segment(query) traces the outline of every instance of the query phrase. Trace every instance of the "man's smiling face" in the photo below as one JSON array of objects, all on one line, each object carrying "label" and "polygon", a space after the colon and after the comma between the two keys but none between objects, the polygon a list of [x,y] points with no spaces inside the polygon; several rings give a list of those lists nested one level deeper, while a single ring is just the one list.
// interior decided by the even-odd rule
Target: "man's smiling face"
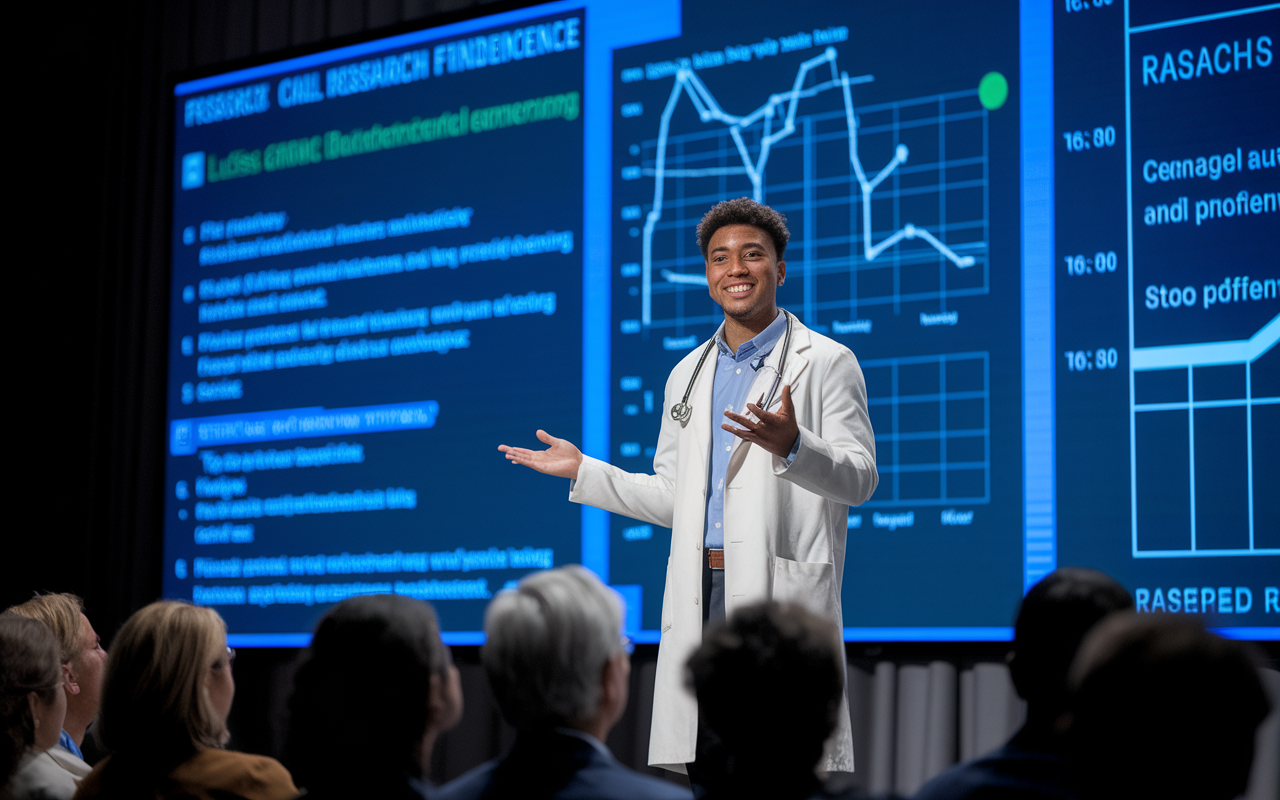
[{"label": "man's smiling face", "polygon": [[771,239],[765,231],[750,225],[728,225],[717,229],[708,244],[707,269],[708,288],[711,298],[723,308],[726,316],[747,325],[759,316],[766,324],[776,316],[776,290],[785,280],[786,264],[776,259],[776,251]]}]

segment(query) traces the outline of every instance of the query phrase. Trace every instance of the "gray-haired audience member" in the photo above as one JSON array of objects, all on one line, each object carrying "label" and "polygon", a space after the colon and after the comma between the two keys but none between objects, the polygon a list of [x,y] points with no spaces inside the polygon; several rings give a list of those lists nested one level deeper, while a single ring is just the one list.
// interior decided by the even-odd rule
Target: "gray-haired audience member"
[{"label": "gray-haired audience member", "polygon": [[1244,646],[1206,632],[1197,619],[1171,615],[1122,614],[1102,622],[1087,636],[1071,669],[1070,684],[1075,690],[1068,748],[1077,771],[1082,797],[1103,800],[1149,797],[1164,800],[1230,800],[1245,792],[1253,759],[1256,730],[1271,708],[1252,658]]},{"label": "gray-haired audience member", "polygon": [[74,779],[48,754],[56,747],[66,711],[66,700],[58,643],[52,631],[40,622],[10,613],[0,614],[0,796],[8,800],[70,800],[77,788]]},{"label": "gray-haired audience member", "polygon": [[1068,708],[1067,674],[1081,641],[1098,622],[1112,613],[1134,607],[1130,594],[1116,581],[1096,570],[1066,567],[1053,571],[1030,589],[1022,601],[1015,624],[1015,636],[1009,667],[1016,691],[1027,703],[1027,721],[1006,745],[987,755],[944,772],[921,789],[915,800],[972,800],[991,797],[1068,798],[1067,771],[1062,739],[1055,726]]},{"label": "gray-haired audience member", "polygon": [[482,765],[441,788],[432,800],[474,800],[478,798],[555,798],[559,800],[660,800],[690,797],[688,791],[663,780],[632,772],[616,761],[602,741],[626,710],[630,664],[622,636],[622,607],[620,599],[590,572],[574,565],[528,575],[515,590],[501,592],[491,603],[485,617],[486,642],[480,655],[502,716],[517,729],[516,743],[505,757]]},{"label": "gray-haired audience member", "polygon": [[776,800],[828,797],[838,793],[834,787],[823,787],[816,771],[823,757],[825,742],[834,730],[843,696],[844,672],[840,629],[797,604],[766,602],[739,608],[724,622],[707,627],[702,644],[689,660],[690,681],[695,692],[699,710],[713,739],[706,750],[713,779],[705,798],[764,798]]}]

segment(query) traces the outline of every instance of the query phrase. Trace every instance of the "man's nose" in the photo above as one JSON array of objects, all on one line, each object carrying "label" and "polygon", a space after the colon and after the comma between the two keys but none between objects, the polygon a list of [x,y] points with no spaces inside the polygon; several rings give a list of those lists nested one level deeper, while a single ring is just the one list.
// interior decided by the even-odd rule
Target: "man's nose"
[{"label": "man's nose", "polygon": [[735,258],[731,260],[729,272],[732,274],[737,275],[746,274],[748,270],[744,262],[741,259]]}]

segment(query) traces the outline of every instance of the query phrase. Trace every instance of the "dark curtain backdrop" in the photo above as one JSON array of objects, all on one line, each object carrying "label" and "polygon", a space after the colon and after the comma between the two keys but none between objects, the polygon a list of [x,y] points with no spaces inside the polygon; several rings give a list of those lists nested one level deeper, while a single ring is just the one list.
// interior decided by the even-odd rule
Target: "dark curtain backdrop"
[{"label": "dark curtain backdrop", "polygon": [[[79,593],[105,644],[132,612],[157,598],[160,592],[168,260],[171,87],[176,79],[361,38],[366,31],[392,32],[467,16],[480,0],[131,0],[124,2],[57,2],[16,4],[3,14],[9,20],[5,98],[8,237],[18,245],[7,260],[6,313],[13,358],[6,358],[14,484],[11,513],[0,539],[0,609],[24,600],[38,590]],[[283,733],[281,719],[296,652],[255,650],[242,655],[236,669],[239,689],[232,725],[236,747],[278,755]],[[456,773],[496,753],[499,727],[473,653],[460,652],[474,709],[451,743],[442,743],[435,777]],[[506,0],[491,9],[529,3]]]},{"label": "dark curtain backdrop", "polygon": [[92,620],[106,640],[135,609],[159,595],[166,332],[171,85],[177,78],[358,37],[367,31],[392,31],[465,15],[481,0],[135,0],[111,3],[27,3],[10,17],[5,113],[10,217],[7,235],[18,244],[8,265],[7,306],[13,358],[7,360],[11,430],[16,431],[14,505],[0,558],[4,607],[27,598],[34,591],[74,591],[86,599]]}]

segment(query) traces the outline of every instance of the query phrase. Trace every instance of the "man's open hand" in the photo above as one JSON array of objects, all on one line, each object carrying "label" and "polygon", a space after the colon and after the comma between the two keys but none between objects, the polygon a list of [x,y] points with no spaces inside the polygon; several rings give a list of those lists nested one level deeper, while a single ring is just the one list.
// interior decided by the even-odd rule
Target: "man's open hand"
[{"label": "man's open hand", "polygon": [[799,427],[795,420],[794,406],[791,399],[790,386],[786,385],[782,389],[778,410],[774,412],[767,412],[754,403],[748,404],[747,408],[757,418],[754,420],[727,410],[724,416],[737,423],[741,428],[735,427],[727,423],[722,424],[722,428],[745,441],[754,443],[776,456],[785,459],[789,456],[799,434]]},{"label": "man's open hand", "polygon": [[497,448],[505,454],[509,461],[529,467],[539,472],[564,478],[575,479],[583,457],[579,449],[567,440],[554,437],[540,429],[536,433],[538,439],[550,446],[546,450],[538,451],[505,445],[501,445]]}]

